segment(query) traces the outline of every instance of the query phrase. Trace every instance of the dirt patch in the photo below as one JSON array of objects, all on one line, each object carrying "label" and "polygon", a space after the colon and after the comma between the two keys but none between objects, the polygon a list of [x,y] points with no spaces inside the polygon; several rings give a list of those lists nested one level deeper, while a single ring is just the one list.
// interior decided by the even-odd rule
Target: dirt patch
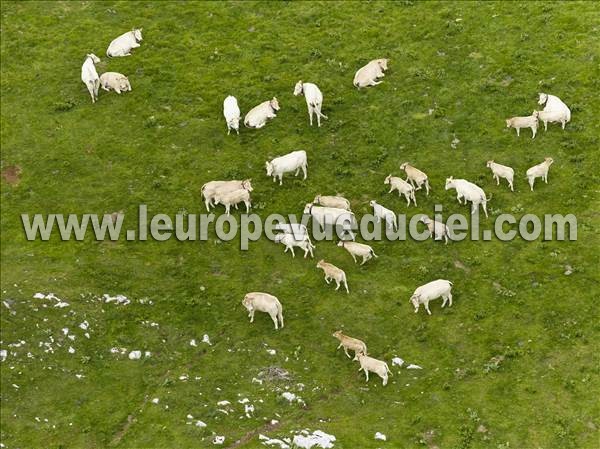
[{"label": "dirt patch", "polygon": [[282,368],[276,366],[272,366],[263,370],[258,373],[258,378],[262,380],[271,381],[286,381],[290,380],[290,373],[286,370]]},{"label": "dirt patch", "polygon": [[13,186],[17,186],[20,182],[21,178],[20,176],[22,172],[21,167],[15,165],[13,166],[9,166],[5,168],[1,171],[1,176],[4,181]]},{"label": "dirt patch", "polygon": [[455,260],[454,262],[454,266],[457,268],[462,270],[468,273],[469,272],[471,271],[470,268],[469,268],[463,264],[460,260]]}]

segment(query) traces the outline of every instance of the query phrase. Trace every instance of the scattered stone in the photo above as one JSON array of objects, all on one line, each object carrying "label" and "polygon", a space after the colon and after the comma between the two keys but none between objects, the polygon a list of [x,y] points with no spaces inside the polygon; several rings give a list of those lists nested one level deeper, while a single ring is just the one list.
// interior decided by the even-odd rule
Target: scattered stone
[{"label": "scattered stone", "polygon": [[214,437],[213,442],[214,445],[221,445],[223,444],[225,440],[225,436],[218,436],[218,435]]},{"label": "scattered stone", "polygon": [[395,356],[392,360],[392,364],[393,366],[397,366],[401,367],[403,366],[405,362],[402,358],[396,357]]},{"label": "scattered stone", "polygon": [[379,432],[376,432],[374,437],[376,440],[387,441],[387,439],[386,435]]},{"label": "scattered stone", "polygon": [[565,268],[564,275],[570,276],[573,272],[573,268],[569,265],[567,265],[563,268]]},{"label": "scattered stone", "polygon": [[134,350],[136,351],[131,351],[128,356],[130,360],[137,360],[141,358],[142,352],[138,350]]},{"label": "scattered stone", "polygon": [[336,440],[335,436],[331,435],[319,430],[314,431],[311,435],[307,430],[303,430],[300,434],[295,435],[293,439],[293,443],[296,447],[304,449],[318,448],[322,448],[326,449],[334,447],[334,443]]},{"label": "scattered stone", "polygon": [[277,380],[290,380],[290,373],[286,370],[282,368],[275,366],[271,366],[262,371],[258,373],[258,378],[262,380],[272,381]]},{"label": "scattered stone", "polygon": [[407,369],[424,369],[420,366],[415,364],[411,364],[407,366]]}]

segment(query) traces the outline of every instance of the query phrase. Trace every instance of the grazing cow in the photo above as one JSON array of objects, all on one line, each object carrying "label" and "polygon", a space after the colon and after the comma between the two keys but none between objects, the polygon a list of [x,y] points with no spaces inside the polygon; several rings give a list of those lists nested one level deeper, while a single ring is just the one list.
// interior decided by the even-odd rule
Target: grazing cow
[{"label": "grazing cow", "polygon": [[228,129],[228,136],[233,128],[239,136],[239,131],[240,111],[236,97],[230,95],[224,100],[223,107],[223,113]]},{"label": "grazing cow", "polygon": [[336,292],[340,287],[341,283],[343,283],[349,295],[349,290],[348,286],[345,272],[332,264],[328,263],[322,259],[317,263],[316,267],[320,268],[324,271],[326,284],[329,284],[332,278],[336,283]]},{"label": "grazing cow", "polygon": [[447,280],[439,279],[421,286],[416,289],[410,299],[410,300],[415,308],[415,313],[418,312],[420,304],[423,304],[428,314],[432,315],[428,305],[430,301],[442,297],[443,301],[442,306],[443,309],[448,301],[450,306],[452,306],[452,296],[451,291],[453,283]]},{"label": "grazing cow", "polygon": [[478,186],[470,182],[463,179],[455,179],[452,177],[446,179],[445,189],[449,190],[453,188],[457,190],[457,200],[461,205],[463,197],[466,205],[467,201],[472,201],[472,214],[474,214],[478,209],[479,204],[481,204],[487,219],[488,215],[486,205],[491,198],[486,198],[485,192]]},{"label": "grazing cow", "polygon": [[273,99],[263,102],[249,111],[244,118],[244,125],[249,128],[253,128],[258,129],[263,127],[266,123],[268,119],[276,118],[276,113],[280,108],[277,98],[273,96]]},{"label": "grazing cow", "polygon": [[340,343],[336,350],[342,348],[343,348],[345,353],[348,358],[351,358],[351,356],[348,352],[348,350],[355,351],[355,357],[357,353],[362,353],[367,355],[367,348],[366,344],[362,341],[358,339],[344,335],[340,329],[331,335],[341,342]]},{"label": "grazing cow", "polygon": [[107,91],[114,90],[118,94],[132,90],[131,86],[127,77],[121,73],[113,72],[104,72],[100,77],[100,85],[103,90]]},{"label": "grazing cow", "polygon": [[506,120],[506,127],[511,129],[511,127],[516,129],[517,135],[519,137],[521,128],[530,128],[532,131],[532,139],[535,138],[537,132],[538,126],[538,118],[539,114],[538,111],[533,111],[532,115],[530,116],[513,117]]},{"label": "grazing cow", "polygon": [[371,200],[369,204],[373,207],[374,213],[377,222],[378,224],[381,220],[385,220],[386,226],[390,226],[394,230],[398,229],[397,217],[395,213],[391,210],[386,208],[378,203],[374,200]]},{"label": "grazing cow", "polygon": [[405,162],[400,165],[400,169],[405,170],[407,177],[406,181],[411,183],[416,190],[420,190],[424,184],[426,190],[426,194],[428,197],[430,188],[428,180],[428,177],[425,173],[411,165],[407,162]]},{"label": "grazing cow", "polygon": [[312,216],[317,223],[324,229],[328,226],[340,226],[343,230],[348,232],[349,236],[353,239],[354,235],[351,228],[356,228],[357,224],[354,213],[345,209],[330,207],[315,206],[314,204],[310,203],[305,205],[303,214]]},{"label": "grazing cow", "polygon": [[528,169],[526,173],[529,183],[531,191],[533,191],[534,184],[537,177],[541,177],[545,183],[548,183],[547,179],[550,166],[555,161],[550,157],[546,157],[543,162]]},{"label": "grazing cow", "polygon": [[282,329],[284,326],[282,311],[282,306],[279,300],[274,296],[267,293],[259,292],[252,292],[245,295],[242,303],[249,313],[250,322],[253,323],[255,311],[264,312],[269,314],[274,323],[276,331],[278,328],[278,319]]},{"label": "grazing cow", "polygon": [[383,383],[382,384],[383,386],[387,385],[388,379],[388,374],[392,374],[386,362],[370,357],[366,355],[361,352],[357,352],[353,360],[355,361],[358,360],[360,365],[359,372],[362,370],[365,372],[366,377],[366,381],[368,383],[369,371],[373,372],[383,379]]},{"label": "grazing cow", "polygon": [[427,225],[429,231],[432,238],[436,240],[440,240],[444,239],[446,245],[448,243],[449,239],[448,240],[449,229],[447,225],[441,222],[435,221],[426,216],[422,216],[420,221]]},{"label": "grazing cow", "polygon": [[399,196],[403,194],[407,202],[407,206],[410,206],[411,199],[416,207],[417,205],[415,195],[415,189],[412,184],[398,177],[393,177],[391,174],[386,177],[383,184],[390,185],[390,191],[387,193],[391,193],[395,190],[399,191],[398,192]]},{"label": "grazing cow", "polygon": [[211,181],[203,185],[201,189],[201,193],[205,200],[205,204],[207,211],[210,211],[210,207],[214,206],[212,202],[218,192],[231,191],[242,189],[252,192],[253,190],[251,183],[251,179],[247,179],[242,181],[235,180],[229,181]]},{"label": "grazing cow", "polygon": [[81,78],[84,84],[85,84],[92,99],[93,104],[98,98],[98,92],[100,84],[100,79],[96,70],[95,65],[101,61],[96,55],[92,54],[88,54],[82,66],[81,73]]},{"label": "grazing cow", "polygon": [[273,177],[273,181],[274,183],[279,176],[279,184],[282,185],[282,182],[284,173],[294,172],[296,177],[301,169],[304,175],[304,181],[307,177],[307,153],[303,150],[298,151],[295,151],[266,162],[266,168],[267,176]]},{"label": "grazing cow", "polygon": [[345,248],[350,254],[353,258],[354,262],[357,263],[356,256],[364,258],[361,264],[362,266],[369,260],[374,257],[376,258],[379,257],[375,254],[373,249],[368,245],[350,241],[345,241],[341,240],[337,246]]},{"label": "grazing cow", "polygon": [[514,191],[513,185],[514,175],[514,170],[510,167],[506,166],[496,163],[493,160],[487,161],[486,166],[491,169],[493,174],[493,178],[497,181],[497,185],[501,184],[500,183],[500,178],[503,178],[507,180],[511,191]]},{"label": "grazing cow", "polygon": [[349,201],[345,198],[340,196],[328,196],[318,195],[313,199],[313,204],[320,205],[320,206],[329,207],[348,210],[349,211],[351,210],[351,206]]},{"label": "grazing cow", "polygon": [[320,90],[315,84],[309,83],[304,83],[301,81],[297,81],[299,82],[295,85],[294,94],[296,96],[304,94],[308,109],[310,126],[312,126],[313,114],[316,114],[318,125],[319,128],[321,124],[320,118],[329,119],[321,111],[323,99],[323,96]]},{"label": "grazing cow", "polygon": [[359,88],[363,87],[379,85],[383,81],[377,81],[377,79],[385,76],[384,72],[388,69],[387,65],[389,61],[388,59],[377,59],[371,61],[356,72],[353,83],[355,87]]},{"label": "grazing cow", "polygon": [[142,34],[142,28],[138,29],[134,29],[119,36],[112,41],[109,46],[106,53],[108,57],[117,57],[130,56],[131,49],[140,47],[139,42],[143,41]]},{"label": "grazing cow", "polygon": [[285,247],[284,253],[288,251],[288,249],[291,250],[292,256],[295,257],[295,255],[293,247],[295,246],[300,248],[305,251],[304,258],[308,258],[307,257],[310,252],[311,257],[314,257],[313,250],[315,247],[311,242],[307,234],[302,238],[297,238],[292,234],[288,233],[276,234],[274,241],[277,243],[282,243]]},{"label": "grazing cow", "polygon": [[538,105],[545,105],[544,110],[540,112],[540,120],[544,121],[545,131],[547,131],[547,122],[557,122],[561,123],[563,131],[565,128],[565,124],[571,121],[571,111],[563,101],[556,96],[543,93],[539,93]]}]

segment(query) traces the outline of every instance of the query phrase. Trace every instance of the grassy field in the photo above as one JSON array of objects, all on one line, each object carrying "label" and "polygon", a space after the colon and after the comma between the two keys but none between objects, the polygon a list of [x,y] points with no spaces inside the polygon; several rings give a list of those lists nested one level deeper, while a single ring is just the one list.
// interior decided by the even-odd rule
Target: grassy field
[{"label": "grassy field", "polygon": [[[9,353],[1,365],[1,442],[5,448],[212,447],[215,435],[225,436],[223,447],[263,448],[259,433],[274,438],[291,437],[302,429],[321,430],[336,437],[335,448],[435,448],[590,449],[599,448],[599,200],[600,11],[594,2],[368,3],[4,2],[1,8],[2,277],[1,348]],[[450,212],[468,212],[443,185],[449,174],[475,181],[493,196],[487,228],[500,213],[574,213],[578,220],[578,241],[462,241],[444,245],[430,241],[373,242],[378,258],[361,267],[332,242],[317,243],[316,260],[293,259],[267,238],[240,252],[239,242],[133,242],[59,241],[25,241],[20,213],[107,213],[123,210],[130,227],[141,202],[153,213],[201,212],[200,185],[212,179],[253,177],[255,213],[298,213],[317,193],[345,195],[359,216],[371,211],[367,201],[374,199],[398,212],[431,214],[437,202]],[[424,367],[420,371],[395,368],[386,388],[375,375],[368,383],[337,347],[331,333],[339,328],[366,341],[371,355],[389,361],[395,355]],[[531,141],[528,129],[519,138],[503,124],[506,117],[529,114],[536,107],[539,90],[560,96],[572,109],[573,117],[564,132],[555,124]],[[280,99],[280,115],[260,130],[242,129],[239,136],[227,136],[221,101],[233,93],[243,112],[275,95]],[[388,194],[382,180],[407,160],[429,173],[433,194],[418,193],[419,207],[407,210],[404,200]],[[80,66],[89,51],[103,58],[97,70],[127,73],[134,91],[120,96],[102,91],[95,105],[80,80]],[[415,314],[407,299],[417,286],[439,277],[454,281],[454,307],[441,309],[439,300],[431,304],[433,315]],[[286,326],[276,333],[263,313],[251,325],[240,302],[247,291],[273,292],[283,302]],[[281,188],[264,175],[264,160],[301,148],[309,154],[308,180],[287,178]],[[297,80],[317,82],[324,94],[324,126],[309,128],[304,99],[291,95]],[[359,91],[351,86],[355,70],[379,56],[391,58],[383,85]],[[134,26],[143,27],[144,41],[131,57],[107,59],[104,52],[112,39]],[[332,290],[314,264],[322,257],[347,271],[351,295]],[[515,193],[494,183],[484,162],[492,158],[516,169]],[[548,181],[530,193],[523,172],[547,156],[555,158]],[[289,371],[289,380],[256,382],[261,372],[274,365]],[[37,293],[52,293],[70,304],[58,309],[53,300],[32,298]],[[102,294],[128,296],[130,305],[102,302]],[[151,356],[129,361],[130,350],[151,351]],[[281,398],[285,390],[300,396],[305,404]],[[254,405],[255,413],[244,414],[244,398]],[[375,431],[387,434],[387,442],[374,440]],[[213,344],[200,343],[206,333]]]}]

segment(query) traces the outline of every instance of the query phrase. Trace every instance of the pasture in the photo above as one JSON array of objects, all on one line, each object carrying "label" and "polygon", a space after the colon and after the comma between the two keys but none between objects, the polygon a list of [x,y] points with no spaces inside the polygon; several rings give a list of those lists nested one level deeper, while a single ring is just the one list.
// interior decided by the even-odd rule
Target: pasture
[{"label": "pasture", "polygon": [[[289,439],[304,429],[335,435],[335,448],[597,449],[600,423],[599,297],[599,171],[600,11],[594,2],[361,2],[2,2],[1,6],[1,218],[2,292],[0,349],[8,351],[1,365],[1,442],[5,448],[265,447],[259,435]],[[370,242],[379,257],[361,266],[333,242],[317,242],[314,260],[283,253],[283,247],[263,238],[242,252],[238,241],[220,242],[214,235],[206,242],[154,241],[63,241],[56,234],[47,242],[25,240],[20,213],[125,213],[125,227],[135,227],[138,204],[146,204],[150,214],[202,213],[201,185],[210,180],[253,178],[253,211],[261,215],[300,213],[317,193],[348,197],[357,216],[370,212],[372,199],[399,213],[433,215],[434,204],[443,204],[445,213],[470,213],[443,184],[449,175],[469,179],[493,195],[481,228],[491,228],[498,214],[576,214],[578,241],[464,241],[445,244],[431,241]],[[560,96],[572,110],[572,119],[563,132],[556,123],[535,137],[506,128],[504,119],[538,109],[538,91]],[[223,98],[235,94],[243,113],[276,95],[282,110],[263,128],[229,135],[222,114]],[[374,374],[368,383],[331,335],[337,328],[366,342],[371,356],[387,361],[393,373],[386,388]],[[93,105],[79,75],[86,53],[99,55],[98,70],[126,73],[134,90],[121,95],[102,91]],[[382,183],[387,175],[404,176],[398,166],[407,160],[428,173],[432,194],[417,193],[418,207],[410,206]],[[439,300],[431,302],[432,315],[415,312],[408,299],[416,287],[439,277],[453,281],[454,306],[441,309]],[[265,175],[265,161],[301,148],[308,153],[308,179],[286,177],[281,187]],[[267,291],[281,299],[286,326],[276,332],[268,316],[258,313],[252,325],[240,301],[249,291]],[[291,95],[297,80],[317,83],[324,95],[322,128],[309,127],[305,99]],[[382,85],[358,90],[351,85],[355,71],[371,59],[391,59]],[[134,27],[143,27],[144,40],[130,57],[108,59],[104,53],[111,40]],[[350,295],[326,285],[316,263],[323,258],[347,272]],[[485,164],[490,158],[515,168],[515,192],[495,183]],[[548,156],[554,159],[547,185],[539,180],[531,193],[524,172]],[[390,366],[393,356],[421,366],[421,371]],[[53,293],[69,306],[56,308],[57,300],[33,297]],[[282,379],[268,377],[274,366],[290,373]],[[132,350],[151,352],[137,360],[127,358]],[[125,295],[129,304],[101,299]],[[285,399],[283,392],[293,393],[303,401]],[[387,435],[387,441],[373,439],[376,431]],[[212,443],[216,436],[226,437],[221,447]]]}]

